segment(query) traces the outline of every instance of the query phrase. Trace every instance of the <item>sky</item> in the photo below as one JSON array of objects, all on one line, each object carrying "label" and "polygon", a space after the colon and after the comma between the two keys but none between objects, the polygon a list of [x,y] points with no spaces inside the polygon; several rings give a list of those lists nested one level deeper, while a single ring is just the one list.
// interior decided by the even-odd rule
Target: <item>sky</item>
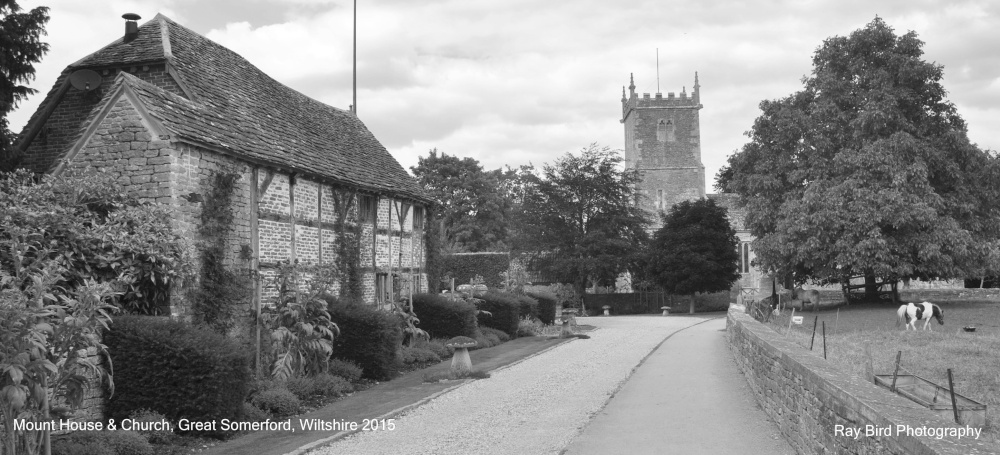
[{"label": "sky", "polygon": [[[970,139],[984,149],[1000,150],[1000,2],[988,0],[862,0],[646,1],[618,2],[591,0],[357,0],[357,97],[359,117],[407,171],[431,150],[478,160],[485,169],[532,164],[539,166],[594,143],[616,149],[624,148],[621,104],[622,90],[633,73],[638,93],[690,91],[697,71],[701,87],[701,148],[709,193],[719,167],[744,144],[762,100],[782,98],[802,88],[802,78],[810,74],[812,55],[827,37],[847,35],[881,16],[899,35],[912,30],[925,42],[923,59],[944,65],[944,87],[968,125]],[[41,2],[19,0],[22,9],[48,5],[51,17],[44,40],[51,46],[30,86],[39,90],[8,117],[13,131],[19,131],[66,66],[119,38],[124,30],[123,13],[139,13],[142,24],[159,13],[233,50],[277,80],[319,101],[346,110],[352,102],[352,0],[45,0]]]}]

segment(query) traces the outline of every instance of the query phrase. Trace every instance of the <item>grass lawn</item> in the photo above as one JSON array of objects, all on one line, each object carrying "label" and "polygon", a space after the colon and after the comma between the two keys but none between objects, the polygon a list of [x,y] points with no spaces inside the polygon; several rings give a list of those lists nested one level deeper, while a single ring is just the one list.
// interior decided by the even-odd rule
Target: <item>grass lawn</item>
[{"label": "grass lawn", "polygon": [[[969,289],[950,291],[910,291],[900,293],[903,301],[932,301],[943,308],[945,322],[943,326],[932,320],[932,331],[904,331],[902,325],[896,328],[896,304],[868,304],[844,306],[825,306],[817,313],[796,311],[796,315],[804,315],[804,323],[788,329],[790,311],[786,310],[770,324],[771,328],[804,347],[809,348],[814,320],[818,315],[818,325],[813,350],[819,357],[823,355],[822,323],[826,324],[827,360],[846,371],[871,380],[870,374],[889,374],[893,372],[897,352],[902,351],[901,367],[906,371],[947,387],[947,369],[952,368],[956,392],[987,405],[987,423],[981,439],[996,453],[1000,453],[1000,371],[1000,298],[996,289],[984,290]],[[967,326],[976,326],[976,333],[967,333],[961,329]]]}]

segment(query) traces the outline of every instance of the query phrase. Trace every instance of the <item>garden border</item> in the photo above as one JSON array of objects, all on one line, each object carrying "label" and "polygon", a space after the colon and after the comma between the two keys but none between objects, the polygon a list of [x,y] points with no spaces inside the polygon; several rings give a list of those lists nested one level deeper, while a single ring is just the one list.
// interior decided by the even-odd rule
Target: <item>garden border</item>
[{"label": "garden border", "polygon": [[[759,405],[776,424],[784,438],[800,453],[910,454],[933,455],[986,454],[991,453],[971,437],[958,439],[947,437],[938,440],[932,436],[917,436],[895,433],[898,424],[916,428],[954,428],[958,425],[851,374],[839,370],[815,354],[792,342],[782,339],[780,335],[742,312],[738,307],[730,307],[727,318],[727,338],[737,364],[747,380]],[[864,428],[867,424],[880,428],[892,427],[890,435],[853,438],[834,434],[835,425]]]}]

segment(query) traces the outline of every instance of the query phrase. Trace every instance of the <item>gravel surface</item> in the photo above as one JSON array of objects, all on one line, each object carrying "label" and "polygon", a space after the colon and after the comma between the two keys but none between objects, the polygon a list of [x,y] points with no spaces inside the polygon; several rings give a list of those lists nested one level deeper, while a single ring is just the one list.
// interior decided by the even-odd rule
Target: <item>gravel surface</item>
[{"label": "gravel surface", "polygon": [[641,360],[671,333],[706,320],[699,318],[619,317],[609,318],[579,318],[579,322],[600,328],[587,334],[592,338],[574,340],[514,365],[492,372],[490,378],[470,382],[394,420],[394,429],[359,433],[309,453],[314,454],[510,454],[515,453],[556,454],[566,447],[628,377]]}]

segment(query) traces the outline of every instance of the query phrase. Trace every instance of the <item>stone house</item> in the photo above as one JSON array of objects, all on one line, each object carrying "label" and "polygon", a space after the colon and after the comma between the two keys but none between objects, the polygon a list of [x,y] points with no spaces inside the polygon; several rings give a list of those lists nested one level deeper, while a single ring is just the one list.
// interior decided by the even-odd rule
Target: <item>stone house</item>
[{"label": "stone house", "polygon": [[[19,136],[18,148],[23,152],[22,165],[38,173],[58,173],[70,168],[93,167],[113,172],[122,186],[143,198],[173,205],[176,214],[172,228],[185,237],[196,237],[204,199],[217,173],[239,174],[230,204],[236,216],[227,238],[229,262],[236,265],[242,252],[251,251],[249,267],[268,277],[282,261],[319,264],[335,261],[338,220],[360,231],[360,258],[358,265],[365,302],[384,305],[392,288],[392,275],[411,277],[418,291],[427,288],[423,227],[429,198],[351,110],[338,109],[312,99],[276,81],[237,54],[159,14],[142,25],[127,21],[125,36],[67,66]],[[171,290],[171,316],[184,317],[190,308],[179,286]]]}]

